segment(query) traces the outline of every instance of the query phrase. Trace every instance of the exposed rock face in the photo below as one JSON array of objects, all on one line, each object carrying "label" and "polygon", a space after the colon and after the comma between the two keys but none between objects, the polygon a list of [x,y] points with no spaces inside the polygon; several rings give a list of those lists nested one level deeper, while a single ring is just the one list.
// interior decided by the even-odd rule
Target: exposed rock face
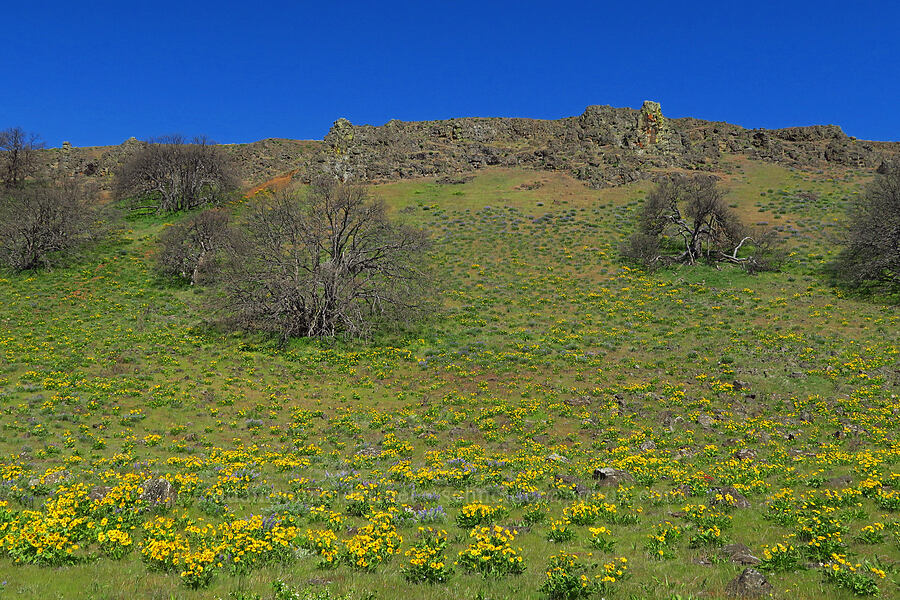
[{"label": "exposed rock face", "polygon": [[[297,179],[308,180],[317,173],[324,172],[371,182],[432,175],[452,180],[462,174],[491,165],[528,167],[542,170],[565,171],[595,187],[607,187],[653,177],[662,169],[714,169],[722,156],[736,154],[797,167],[818,168],[830,163],[855,168],[873,168],[900,155],[900,142],[859,142],[833,125],[749,130],[732,124],[687,118],[666,119],[658,102],[646,101],[640,109],[588,106],[582,115],[554,120],[514,118],[466,118],[417,122],[390,121],[382,126],[354,125],[344,118],[336,120],[323,142],[270,139],[248,144],[224,145],[225,151],[234,157],[241,178],[250,186],[288,172],[296,172]],[[133,138],[118,146],[90,148],[65,147],[44,151],[46,174],[89,175],[107,186],[116,167],[143,143]]]},{"label": "exposed rock face", "polygon": [[[321,142],[274,139],[267,139],[247,144],[233,144],[220,146],[234,161],[239,177],[248,185],[265,181],[288,171],[302,167],[307,168],[322,146]],[[132,137],[119,145],[113,146],[75,148],[65,141],[61,148],[42,151],[43,161],[41,175],[46,177],[65,176],[84,176],[92,178],[105,188],[109,188],[116,169],[145,143]]]},{"label": "exposed rock face", "polygon": [[651,177],[656,169],[673,168],[700,169],[713,167],[724,154],[737,154],[796,166],[817,167],[829,162],[851,167],[873,168],[881,163],[884,152],[897,152],[899,144],[861,142],[849,137],[836,126],[795,127],[775,130],[747,130],[739,126],[691,119],[666,119],[657,102],[646,101],[640,110],[590,105],[581,116],[554,120],[540,120],[513,118],[468,118],[420,122],[391,121],[381,127],[351,125],[345,118],[337,120],[326,138],[325,169],[365,180],[385,180],[416,176],[459,173],[492,165],[533,167],[539,169],[568,171],[597,188]]}]

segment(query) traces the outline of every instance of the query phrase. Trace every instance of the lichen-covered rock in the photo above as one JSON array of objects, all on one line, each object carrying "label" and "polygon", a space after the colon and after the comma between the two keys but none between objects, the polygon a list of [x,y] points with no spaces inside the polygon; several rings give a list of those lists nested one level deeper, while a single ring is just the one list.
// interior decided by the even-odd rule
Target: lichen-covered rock
[{"label": "lichen-covered rock", "polygon": [[773,591],[773,587],[761,573],[752,567],[747,567],[741,574],[726,585],[726,594],[735,598],[762,598],[771,595]]},{"label": "lichen-covered rock", "polygon": [[603,467],[594,470],[592,478],[600,485],[609,486],[616,486],[623,482],[629,481],[633,481],[633,476],[624,470],[607,467]]},{"label": "lichen-covered rock", "polygon": [[109,486],[94,486],[88,494],[88,499],[95,501],[103,500],[109,492],[113,489]]},{"label": "lichen-covered rock", "polygon": [[750,508],[751,504],[748,499],[732,486],[726,486],[712,489],[713,494],[709,502],[710,506],[727,505],[739,508]]},{"label": "lichen-covered rock", "polygon": [[172,484],[166,479],[158,478],[160,479],[149,479],[144,482],[141,487],[142,490],[140,498],[144,503],[173,505],[177,499],[177,493]]},{"label": "lichen-covered rock", "polygon": [[759,558],[753,555],[749,547],[740,543],[734,543],[723,546],[720,550],[720,555],[733,563],[743,565],[758,565],[761,561]]}]

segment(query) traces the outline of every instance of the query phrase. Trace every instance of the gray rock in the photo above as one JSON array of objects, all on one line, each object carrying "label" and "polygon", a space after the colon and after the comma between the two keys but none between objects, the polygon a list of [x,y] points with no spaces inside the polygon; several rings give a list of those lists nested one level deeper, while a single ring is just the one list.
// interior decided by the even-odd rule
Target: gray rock
[{"label": "gray rock", "polygon": [[94,486],[88,494],[88,498],[91,500],[96,501],[102,500],[110,492],[112,488],[108,486]]},{"label": "gray rock", "polygon": [[171,483],[164,479],[161,478],[157,479],[149,479],[144,482],[141,487],[142,491],[140,498],[143,502],[150,504],[160,504],[173,505],[177,499],[177,493]]},{"label": "gray rock", "polygon": [[849,487],[852,483],[852,477],[848,475],[837,476],[826,481],[826,486],[832,488],[837,488],[841,489]]},{"label": "gray rock", "polygon": [[[712,490],[713,496],[709,503],[711,506],[724,505],[734,506],[738,508],[750,508],[751,504],[748,499],[732,486],[724,486],[726,487],[715,488]],[[724,496],[730,496],[734,500],[733,504],[728,503]],[[716,496],[721,495],[724,499],[719,500]]]},{"label": "gray rock", "polygon": [[566,475],[558,475],[553,478],[559,482],[569,485],[574,486],[575,494],[581,497],[587,496],[590,491],[587,486],[575,477]]},{"label": "gray rock", "polygon": [[663,411],[659,416],[661,424],[665,427],[669,429],[670,431],[674,431],[675,427],[684,422],[684,418],[669,411]]},{"label": "gray rock", "polygon": [[592,477],[594,481],[597,481],[600,485],[609,486],[616,486],[625,481],[633,481],[633,477],[627,472],[623,470],[607,467],[602,467],[594,470]]},{"label": "gray rock", "polygon": [[761,598],[771,595],[773,591],[773,587],[760,572],[751,567],[747,567],[740,575],[727,584],[725,591],[727,595],[735,598]]},{"label": "gray rock", "polygon": [[66,480],[68,476],[68,472],[63,470],[52,473],[43,477],[43,482],[41,477],[31,477],[28,482],[29,487],[35,487],[41,485],[42,483],[47,486],[53,486]]},{"label": "gray rock", "polygon": [[758,565],[761,561],[759,558],[753,555],[749,547],[740,543],[734,543],[723,546],[720,550],[720,555],[733,563],[743,565]]},{"label": "gray rock", "polygon": [[754,459],[757,455],[756,451],[748,448],[744,448],[737,450],[732,454],[733,458],[740,460],[749,460]]}]

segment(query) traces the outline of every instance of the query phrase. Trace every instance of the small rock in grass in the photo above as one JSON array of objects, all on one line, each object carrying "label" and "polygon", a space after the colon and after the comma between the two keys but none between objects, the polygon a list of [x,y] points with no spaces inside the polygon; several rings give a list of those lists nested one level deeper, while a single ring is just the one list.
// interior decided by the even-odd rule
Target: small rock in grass
[{"label": "small rock in grass", "polygon": [[623,470],[606,467],[594,469],[592,479],[603,485],[607,485],[612,486],[624,481],[632,481],[633,477],[627,472]]},{"label": "small rock in grass", "polygon": [[732,454],[733,458],[740,460],[750,460],[756,457],[757,455],[755,451],[751,449],[747,448],[742,448],[737,450]]},{"label": "small rock in grass", "polygon": [[[732,486],[713,488],[713,497],[710,501],[710,506],[723,505],[733,506],[737,508],[750,508],[751,504],[748,499]],[[731,501],[728,500],[727,496],[731,496]]]},{"label": "small rock in grass", "polygon": [[726,595],[737,598],[760,598],[771,595],[773,591],[773,587],[760,572],[751,567],[747,567],[740,575],[727,584],[726,589]]},{"label": "small rock in grass", "polygon": [[725,558],[736,564],[747,565],[755,565],[761,562],[759,558],[753,555],[749,547],[740,543],[734,543],[723,546],[720,550],[720,554]]},{"label": "small rock in grass", "polygon": [[161,479],[149,479],[144,482],[142,486],[142,492],[140,498],[144,503],[174,505],[177,498],[177,493],[172,485],[168,480],[160,478]]}]

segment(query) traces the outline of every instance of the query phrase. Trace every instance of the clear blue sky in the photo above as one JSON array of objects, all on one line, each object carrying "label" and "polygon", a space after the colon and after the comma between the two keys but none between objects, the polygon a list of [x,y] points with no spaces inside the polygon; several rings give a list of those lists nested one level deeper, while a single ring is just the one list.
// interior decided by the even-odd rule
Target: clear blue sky
[{"label": "clear blue sky", "polygon": [[891,1],[793,2],[615,2],[422,0],[417,2],[243,2],[196,0],[133,2],[35,0],[3,3],[4,38],[0,57],[0,128],[16,124],[39,133],[54,147],[66,139],[79,146],[118,143],[131,136],[143,138],[169,133],[206,134],[220,142],[246,142],[268,137],[320,139],[341,115],[356,123],[381,124],[391,119],[416,120],[472,116],[555,118],[580,114],[588,104],[639,107],[644,99],[659,100],[666,116],[722,120],[753,128],[837,123],[850,135],[867,139],[900,140],[900,10]]}]

